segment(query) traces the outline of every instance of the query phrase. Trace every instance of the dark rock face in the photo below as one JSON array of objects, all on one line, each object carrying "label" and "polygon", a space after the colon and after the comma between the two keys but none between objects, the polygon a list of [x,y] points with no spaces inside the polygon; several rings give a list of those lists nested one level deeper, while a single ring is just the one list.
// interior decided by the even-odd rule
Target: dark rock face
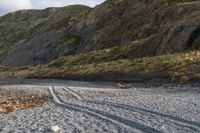
[{"label": "dark rock face", "polygon": [[20,66],[46,63],[55,59],[61,56],[73,55],[74,54],[118,46],[131,41],[141,40],[146,39],[141,45],[137,45],[131,56],[138,57],[159,55],[162,54],[169,54],[177,52],[182,52],[186,50],[195,50],[200,49],[200,17],[199,12],[200,2],[191,3],[175,2],[171,2],[171,0],[109,0],[104,3],[92,9],[84,6],[72,6],[61,8],[52,8],[39,11],[21,11],[9,14],[0,18],[0,58],[2,62],[1,64],[8,66]]},{"label": "dark rock face", "polygon": [[193,50],[198,49],[199,51],[200,47],[200,27],[198,28],[192,32],[188,40],[187,41],[186,49],[195,49]]}]

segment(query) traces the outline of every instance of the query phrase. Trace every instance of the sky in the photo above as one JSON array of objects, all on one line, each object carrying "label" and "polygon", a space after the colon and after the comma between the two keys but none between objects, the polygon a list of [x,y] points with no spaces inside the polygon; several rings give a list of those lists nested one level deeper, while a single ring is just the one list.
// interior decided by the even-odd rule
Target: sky
[{"label": "sky", "polygon": [[105,0],[0,0],[0,16],[1,16],[10,12],[11,12],[24,9],[43,9],[49,7],[60,7],[69,5],[80,4],[87,5],[91,7],[93,7],[98,4],[102,3]]}]

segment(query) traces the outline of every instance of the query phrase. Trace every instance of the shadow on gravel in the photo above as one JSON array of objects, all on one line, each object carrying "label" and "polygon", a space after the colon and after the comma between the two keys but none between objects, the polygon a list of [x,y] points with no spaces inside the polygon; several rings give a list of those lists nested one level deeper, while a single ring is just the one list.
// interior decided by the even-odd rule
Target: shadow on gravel
[{"label": "shadow on gravel", "polygon": [[[118,103],[107,101],[82,101],[84,102],[96,104],[112,106],[118,108],[126,109],[127,110],[136,112],[141,113],[143,112],[154,117],[162,117],[170,120],[174,122],[175,122],[181,126],[187,127],[193,130],[194,131],[200,131],[199,129],[197,129],[200,127],[200,123],[199,122],[191,121],[185,119],[170,115],[159,112],[154,111],[147,109],[134,106]],[[197,127],[198,127],[198,128],[194,128]]]}]

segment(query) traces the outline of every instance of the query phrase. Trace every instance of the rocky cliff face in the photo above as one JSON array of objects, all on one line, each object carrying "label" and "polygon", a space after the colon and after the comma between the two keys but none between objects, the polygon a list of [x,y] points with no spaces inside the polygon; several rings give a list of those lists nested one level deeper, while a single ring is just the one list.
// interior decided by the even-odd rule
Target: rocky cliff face
[{"label": "rocky cliff face", "polygon": [[132,51],[131,56],[136,58],[138,57],[151,56],[165,54],[169,54],[177,52],[183,52],[187,50],[195,50],[200,49],[200,16],[199,12],[200,2],[194,1],[185,2],[173,0],[109,0],[92,9],[85,6],[72,6],[61,8],[52,8],[39,11],[20,11],[6,15],[0,18],[0,54],[1,64],[8,66],[20,66],[46,63],[55,59],[61,56],[71,55],[83,52],[88,52],[112,47],[135,41],[142,41],[141,45],[136,45]]}]

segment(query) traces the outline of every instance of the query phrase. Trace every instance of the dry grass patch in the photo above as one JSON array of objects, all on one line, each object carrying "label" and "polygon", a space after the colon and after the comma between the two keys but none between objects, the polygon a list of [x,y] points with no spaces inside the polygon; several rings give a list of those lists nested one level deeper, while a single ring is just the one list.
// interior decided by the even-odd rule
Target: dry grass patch
[{"label": "dry grass patch", "polygon": [[50,99],[50,97],[43,95],[44,96],[30,95],[24,95],[26,94],[22,91],[15,91],[1,90],[0,93],[0,113],[6,113],[13,112],[19,110],[27,109],[36,107],[40,107],[41,106]]}]

